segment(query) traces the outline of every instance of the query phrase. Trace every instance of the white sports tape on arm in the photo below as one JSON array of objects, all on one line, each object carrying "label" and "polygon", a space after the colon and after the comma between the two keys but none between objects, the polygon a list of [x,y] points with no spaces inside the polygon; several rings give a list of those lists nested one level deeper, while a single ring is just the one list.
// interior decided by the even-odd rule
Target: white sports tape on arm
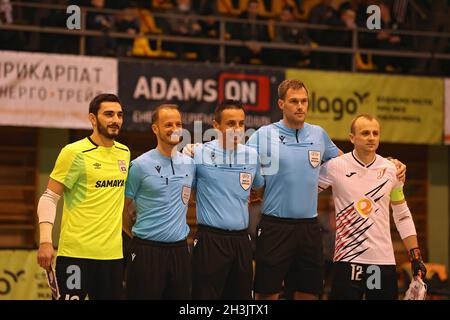
[{"label": "white sports tape on arm", "polygon": [[402,240],[409,236],[416,235],[416,231],[413,219],[410,211],[408,207],[406,202],[398,205],[392,205],[394,221],[401,237]]},{"label": "white sports tape on arm", "polygon": [[57,204],[61,196],[57,194],[49,189],[46,190],[41,197],[38,203],[37,212],[39,219],[39,223],[46,222],[54,224],[56,213]]}]

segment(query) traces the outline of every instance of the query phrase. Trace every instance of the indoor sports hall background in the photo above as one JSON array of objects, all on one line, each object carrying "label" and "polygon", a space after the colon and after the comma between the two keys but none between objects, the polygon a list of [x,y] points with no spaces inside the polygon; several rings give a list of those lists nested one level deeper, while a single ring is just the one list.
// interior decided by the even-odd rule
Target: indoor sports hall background
[{"label": "indoor sports hall background", "polygon": [[[150,133],[151,111],[162,102],[173,102],[181,107],[184,125],[194,134],[194,121],[200,121],[203,130],[211,126],[215,104],[224,98],[239,99],[246,104],[248,128],[255,128],[280,120],[281,114],[277,106],[277,85],[284,79],[299,78],[307,84],[310,96],[307,121],[324,127],[335,143],[345,152],[351,151],[348,135],[351,118],[360,113],[371,113],[377,116],[382,126],[382,142],[378,154],[398,158],[407,165],[406,197],[415,221],[421,249],[430,270],[427,275],[431,299],[448,299],[450,295],[449,277],[450,231],[449,207],[450,79],[450,2],[441,0],[332,1],[310,0],[259,0],[255,20],[252,15],[248,0],[213,0],[67,1],[63,0],[27,1],[0,0],[0,299],[51,299],[45,275],[36,262],[38,229],[36,215],[37,201],[46,187],[48,176],[62,147],[89,134],[90,124],[87,117],[89,101],[99,92],[117,93],[124,106],[125,120],[119,141],[129,146],[133,159],[156,145],[156,137]],[[319,215],[324,231],[323,239],[327,263],[331,264],[334,235],[329,192],[319,195]],[[410,278],[408,256],[392,222],[392,233],[398,268],[400,296]],[[365,9],[375,3],[381,10],[381,29],[370,30],[370,16]],[[196,230],[195,207],[191,205],[187,215],[192,234]],[[60,204],[53,240],[57,244],[61,210]],[[191,4],[188,11],[178,4],[183,2]],[[202,141],[201,133],[195,140]]]}]

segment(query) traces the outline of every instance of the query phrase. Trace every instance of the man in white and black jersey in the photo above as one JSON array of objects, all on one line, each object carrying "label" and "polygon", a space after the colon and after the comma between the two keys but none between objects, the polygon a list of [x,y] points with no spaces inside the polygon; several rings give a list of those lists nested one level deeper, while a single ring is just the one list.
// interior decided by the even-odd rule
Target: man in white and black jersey
[{"label": "man in white and black jersey", "polygon": [[[331,186],[336,210],[336,233],[333,271],[334,275],[330,299],[398,299],[396,265],[390,232],[389,205],[392,207],[394,220],[398,231],[410,255],[413,276],[425,277],[426,269],[421,257],[414,223],[403,193],[403,181],[399,181],[396,176],[396,169],[392,162],[376,154],[380,139],[380,124],[372,115],[364,114],[356,117],[351,124],[350,140],[354,145],[354,150],[327,162],[322,166],[319,181],[319,191],[323,190]],[[375,269],[380,271],[380,281],[367,281]]]}]

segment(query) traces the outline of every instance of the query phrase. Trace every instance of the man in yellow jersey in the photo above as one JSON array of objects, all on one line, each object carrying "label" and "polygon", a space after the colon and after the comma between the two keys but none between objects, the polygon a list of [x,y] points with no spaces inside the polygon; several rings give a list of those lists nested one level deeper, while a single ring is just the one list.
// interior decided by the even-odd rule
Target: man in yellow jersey
[{"label": "man in yellow jersey", "polygon": [[84,299],[88,295],[89,299],[119,299],[122,295],[123,266],[122,239],[122,212],[124,204],[124,190],[129,167],[130,153],[127,147],[115,141],[123,122],[123,111],[118,97],[112,94],[100,94],[93,99],[89,106],[89,119],[93,128],[92,135],[76,142],[66,145],[61,151],[49,179],[47,189],[40,198],[37,211],[39,219],[40,239],[38,262],[43,269],[50,270],[54,254],[52,239],[52,231],[58,199],[64,194],[64,205],[59,245],[56,263],[56,276],[61,299],[71,300]]}]

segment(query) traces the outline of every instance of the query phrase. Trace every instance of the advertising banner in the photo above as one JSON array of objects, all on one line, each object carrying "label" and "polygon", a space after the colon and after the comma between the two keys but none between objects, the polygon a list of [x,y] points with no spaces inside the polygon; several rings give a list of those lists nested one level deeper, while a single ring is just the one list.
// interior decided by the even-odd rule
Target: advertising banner
[{"label": "advertising banner", "polygon": [[152,110],[164,103],[177,104],[182,112],[183,126],[191,130],[194,121],[201,121],[204,129],[212,126],[213,113],[217,103],[225,99],[241,100],[245,104],[246,112],[246,127],[251,128],[256,128],[280,119],[281,114],[277,106],[277,86],[284,78],[284,72],[247,70],[232,68],[220,68],[216,66],[193,64],[174,64],[119,61],[119,95],[125,109],[125,115],[124,128],[132,130],[150,130]]},{"label": "advertising banner", "polygon": [[0,300],[51,300],[51,291],[48,286],[46,275],[45,271],[37,264],[37,250],[0,250]]},{"label": "advertising banner", "polygon": [[381,126],[381,138],[383,142],[422,144],[442,144],[443,120],[443,113],[444,81],[440,79],[421,77],[411,77],[387,75],[374,75],[316,71],[288,70],[285,78],[290,79],[295,78],[304,81],[309,91],[309,109],[306,122],[322,126],[333,140],[348,140],[351,121],[357,114],[368,113],[374,115],[379,119]]},{"label": "advertising banner", "polygon": [[96,94],[103,93],[117,93],[117,60],[110,58],[87,57],[66,55],[5,51],[0,51],[0,125],[82,129],[90,129],[91,125],[88,119],[88,113],[89,103]]}]

